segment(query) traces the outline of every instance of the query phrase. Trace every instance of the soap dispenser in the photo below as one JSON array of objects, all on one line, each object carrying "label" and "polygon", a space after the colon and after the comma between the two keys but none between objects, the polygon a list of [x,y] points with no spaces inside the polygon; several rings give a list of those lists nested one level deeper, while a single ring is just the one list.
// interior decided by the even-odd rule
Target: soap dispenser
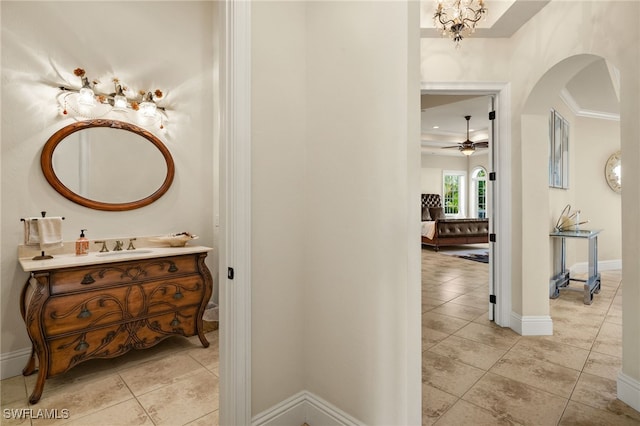
[{"label": "soap dispenser", "polygon": [[89,250],[89,240],[85,237],[84,233],[87,229],[82,229],[79,237],[76,241],[75,246],[76,251],[76,255],[87,255]]}]

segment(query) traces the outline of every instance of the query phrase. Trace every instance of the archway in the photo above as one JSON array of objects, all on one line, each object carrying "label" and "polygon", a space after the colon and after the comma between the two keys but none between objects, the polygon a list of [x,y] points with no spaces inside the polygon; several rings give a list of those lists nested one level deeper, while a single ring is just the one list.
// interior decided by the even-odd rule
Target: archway
[{"label": "archway", "polygon": [[[549,179],[549,114],[554,102],[560,102],[560,93],[574,76],[593,63],[604,59],[597,55],[583,54],[564,59],[549,69],[534,86],[524,104],[521,117],[522,165],[522,187],[527,196],[522,196],[522,218],[523,222],[522,235],[523,246],[522,251],[523,263],[522,316],[529,312],[545,312],[541,307],[545,307],[548,314],[549,297],[548,288],[539,284],[548,282],[552,274],[552,244],[548,235],[560,211],[551,211],[550,194],[548,185]],[[540,220],[541,214],[548,218],[546,221]]]},{"label": "archway", "polygon": [[[549,307],[549,291],[543,284],[555,273],[553,240],[548,236],[564,206],[570,204],[573,209],[583,210],[582,220],[588,219],[592,222],[584,227],[591,229],[604,229],[599,238],[600,247],[606,243],[599,256],[600,272],[612,267],[621,270],[622,211],[620,195],[614,193],[607,187],[603,170],[608,156],[621,148],[621,123],[587,115],[568,102],[563,92],[580,73],[598,66],[609,71],[607,77],[610,81],[592,81],[593,86],[608,83],[617,89],[618,71],[601,56],[583,54],[569,57],[552,66],[534,86],[524,104],[521,117],[522,165],[522,179],[523,261],[523,284],[522,295],[523,311],[546,308],[554,322],[554,335],[563,334],[560,325],[564,325],[564,319],[554,317],[558,312]],[[557,110],[569,120],[571,133],[568,162],[570,170],[568,189],[549,189],[550,164],[549,160],[550,110]],[[567,266],[579,265],[587,253],[585,241],[571,241],[567,239]],[[602,325],[607,324],[612,298],[607,300],[608,294],[601,301],[605,306]],[[581,301],[576,304],[583,310],[598,310],[596,294],[593,306],[582,306]],[[620,319],[614,326],[618,328],[617,335],[622,335]],[[598,342],[594,334],[593,341],[593,351],[597,346]],[[618,298],[619,314],[621,319],[621,298]],[[620,90],[614,90],[619,102]],[[598,131],[601,126],[608,131]],[[618,356],[618,360],[622,355],[621,347]]]}]

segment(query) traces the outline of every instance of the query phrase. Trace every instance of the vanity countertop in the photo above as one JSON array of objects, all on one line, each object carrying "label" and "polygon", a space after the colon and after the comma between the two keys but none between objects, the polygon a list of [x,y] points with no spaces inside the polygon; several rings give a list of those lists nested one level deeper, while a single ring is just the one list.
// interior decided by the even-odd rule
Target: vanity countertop
[{"label": "vanity countertop", "polygon": [[105,253],[95,252],[91,252],[86,255],[77,256],[73,253],[54,254],[52,259],[40,260],[33,260],[32,257],[19,257],[19,262],[22,268],[26,272],[31,272],[81,266],[105,264],[124,261],[157,258],[212,251],[213,249],[205,246],[187,245],[183,247],[141,247],[134,250],[111,251]]}]

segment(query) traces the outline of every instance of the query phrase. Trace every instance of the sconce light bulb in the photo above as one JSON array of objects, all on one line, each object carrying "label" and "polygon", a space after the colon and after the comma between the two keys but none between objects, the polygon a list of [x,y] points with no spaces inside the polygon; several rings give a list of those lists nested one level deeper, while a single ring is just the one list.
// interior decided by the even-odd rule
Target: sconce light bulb
[{"label": "sconce light bulb", "polygon": [[153,101],[145,101],[140,104],[140,113],[145,117],[155,117],[156,113],[157,106],[156,105]]},{"label": "sconce light bulb", "polygon": [[114,109],[122,110],[126,109],[127,105],[127,100],[125,96],[121,95],[117,95],[115,96],[114,97]]},{"label": "sconce light bulb", "polygon": [[82,105],[89,106],[93,106],[95,103],[95,95],[92,89],[88,87],[84,87],[80,89],[79,94],[78,103]]}]

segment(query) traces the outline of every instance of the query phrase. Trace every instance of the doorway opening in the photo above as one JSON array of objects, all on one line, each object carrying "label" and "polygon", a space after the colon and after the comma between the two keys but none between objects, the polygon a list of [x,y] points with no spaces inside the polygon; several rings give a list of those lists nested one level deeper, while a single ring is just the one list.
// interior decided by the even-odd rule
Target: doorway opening
[{"label": "doorway opening", "polygon": [[[489,216],[489,234],[495,234],[496,242],[490,243],[491,258],[489,283],[495,303],[490,303],[487,294],[487,303],[490,307],[489,312],[493,314],[492,320],[501,327],[511,327],[511,265],[510,261],[511,245],[511,227],[512,203],[510,187],[511,177],[511,148],[509,143],[511,132],[510,125],[511,119],[510,86],[505,83],[425,83],[421,83],[421,96],[427,95],[436,100],[441,97],[455,95],[460,100],[481,97],[492,100],[495,115],[490,127],[493,141],[489,141],[492,164],[489,167],[489,173],[495,172],[495,179],[489,186],[489,203],[487,212]],[[488,106],[484,111],[488,118]]]},{"label": "doorway opening", "polygon": [[[510,278],[510,265],[507,258],[510,244],[510,195],[507,190],[510,177],[509,144],[499,142],[508,140],[508,85],[458,84],[452,86],[433,84],[423,84],[421,93],[422,107],[422,154],[424,162],[421,179],[422,193],[432,191],[444,195],[445,172],[440,178],[438,168],[457,169],[463,171],[467,178],[480,167],[485,170],[485,181],[468,179],[461,206],[465,206],[463,214],[457,217],[475,217],[479,219],[480,214],[487,219],[490,239],[503,235],[499,244],[492,242],[487,245],[489,269],[489,288],[486,300],[489,307],[489,319],[504,327],[510,326],[511,297]],[[478,148],[470,155],[464,155],[462,149],[456,149],[456,144],[466,139],[486,143],[487,148]],[[460,135],[455,136],[456,123],[458,132],[462,131],[464,137],[460,140]],[[482,198],[478,199],[478,190],[483,190]],[[470,189],[474,189],[476,194],[472,196]],[[471,119],[464,120],[471,114]]]}]

